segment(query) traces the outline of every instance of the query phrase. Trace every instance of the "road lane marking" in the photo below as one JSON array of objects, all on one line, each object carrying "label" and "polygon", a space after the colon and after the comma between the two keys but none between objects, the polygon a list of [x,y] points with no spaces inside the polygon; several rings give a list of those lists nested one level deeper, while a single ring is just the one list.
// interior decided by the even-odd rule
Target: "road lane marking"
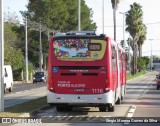
[{"label": "road lane marking", "polygon": [[131,106],[130,110],[128,112],[127,117],[132,117],[136,109],[136,106]]}]

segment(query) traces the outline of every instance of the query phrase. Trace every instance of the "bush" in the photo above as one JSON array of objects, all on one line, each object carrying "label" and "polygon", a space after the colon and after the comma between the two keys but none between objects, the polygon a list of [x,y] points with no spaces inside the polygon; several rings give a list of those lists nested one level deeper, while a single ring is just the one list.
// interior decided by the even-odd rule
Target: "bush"
[{"label": "bush", "polygon": [[22,74],[21,76],[22,72],[22,69],[16,69],[18,70],[13,70],[13,80],[16,81],[21,81],[22,79]]}]

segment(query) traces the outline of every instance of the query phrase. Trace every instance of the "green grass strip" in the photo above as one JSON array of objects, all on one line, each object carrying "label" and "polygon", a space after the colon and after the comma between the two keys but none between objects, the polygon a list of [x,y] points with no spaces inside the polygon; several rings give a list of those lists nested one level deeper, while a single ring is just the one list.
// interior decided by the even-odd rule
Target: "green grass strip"
[{"label": "green grass strip", "polygon": [[17,117],[23,114],[29,113],[33,111],[46,105],[47,105],[47,97],[45,96],[46,97],[42,97],[37,99],[22,103],[23,104],[17,104],[17,105],[6,108],[5,108],[4,112],[0,112],[0,117]]},{"label": "green grass strip", "polygon": [[131,75],[131,73],[127,73],[127,80],[134,79],[132,78],[138,77],[147,73],[146,71],[141,71],[143,72],[138,72],[134,75]]}]

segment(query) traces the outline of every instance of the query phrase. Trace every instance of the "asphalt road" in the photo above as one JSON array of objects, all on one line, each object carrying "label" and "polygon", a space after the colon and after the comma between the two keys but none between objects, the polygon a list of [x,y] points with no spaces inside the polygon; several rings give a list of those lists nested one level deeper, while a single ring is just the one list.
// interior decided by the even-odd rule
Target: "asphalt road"
[{"label": "asphalt road", "polygon": [[11,91],[10,93],[7,89],[7,93],[4,95],[7,95],[13,93],[17,93],[17,92],[29,90],[38,88],[39,87],[45,86],[47,84],[40,82],[38,83],[33,83],[35,84],[31,83],[22,83],[14,84],[13,89],[12,93]]},{"label": "asphalt road", "polygon": [[[118,117],[116,118],[123,117],[155,117],[159,116],[159,110],[160,104],[159,99],[160,101],[160,95],[159,90],[156,90],[155,80],[155,76],[158,72],[150,72],[145,75],[131,80],[127,82],[127,94],[124,99],[124,100],[121,105],[116,105],[115,108],[115,112],[100,112],[99,113],[98,108],[90,107],[82,107],[74,108],[74,110],[70,112],[66,111],[58,111],[53,107],[49,109],[45,110],[41,110],[37,115],[37,117],[41,117],[39,118],[44,119],[49,122],[49,121],[53,123],[53,124],[46,123],[48,124],[46,125],[67,126],[82,126],[80,125],[87,126],[98,126],[96,125],[103,126],[122,126],[127,125],[131,126],[133,125],[144,126],[148,126],[152,125],[155,126],[159,126],[159,124],[157,123],[101,123],[105,120],[102,121],[101,119],[108,119],[111,117]],[[41,126],[47,124],[37,124],[37,125]],[[85,121],[83,122],[84,118],[82,117],[87,117]],[[35,124],[30,124],[30,126],[35,125]]]},{"label": "asphalt road", "polygon": [[[135,114],[139,111],[135,109],[140,108],[137,106],[140,106],[142,100],[148,91],[150,91],[150,88],[156,89],[155,85],[155,74],[156,76],[157,72],[150,72],[145,75],[128,81],[127,84],[127,94],[124,99],[124,100],[121,105],[115,105],[115,112],[99,112],[98,108],[90,107],[75,107],[72,112],[64,111],[57,111],[55,107],[53,107],[49,109],[44,111],[39,111],[41,112],[37,114],[37,116],[45,119],[52,120],[52,122],[69,122],[83,121],[83,117],[87,117],[88,118],[87,121],[90,122],[94,122],[95,120],[99,122],[103,121],[101,120],[97,120],[101,118],[102,116],[104,120],[105,119],[109,117],[134,117],[134,113]],[[145,116],[144,113],[141,113],[143,118]],[[155,90],[154,92],[158,92],[159,91]],[[45,118],[46,116],[47,118],[47,119]]]},{"label": "asphalt road", "polygon": [[25,84],[15,84],[13,87],[13,92],[7,92],[4,96],[4,107],[8,107],[18,104],[34,99],[45,96],[46,94],[46,84],[44,83],[38,83],[36,84],[29,83]]}]

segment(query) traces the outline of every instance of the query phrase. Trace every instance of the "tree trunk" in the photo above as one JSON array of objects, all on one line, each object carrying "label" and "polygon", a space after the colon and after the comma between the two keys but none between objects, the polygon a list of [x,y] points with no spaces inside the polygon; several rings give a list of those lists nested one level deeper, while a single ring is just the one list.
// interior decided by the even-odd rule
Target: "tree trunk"
[{"label": "tree trunk", "polygon": [[134,38],[133,41],[133,72],[132,73],[133,75],[137,73],[137,52],[138,46],[137,45],[136,38]]},{"label": "tree trunk", "polygon": [[142,57],[142,45],[138,45],[138,49],[139,57]]},{"label": "tree trunk", "polygon": [[136,42],[135,43],[135,75],[137,72],[137,54],[138,46]]},{"label": "tree trunk", "polygon": [[134,76],[135,72],[135,42],[133,38],[133,58],[132,69],[132,73]]},{"label": "tree trunk", "polygon": [[140,57],[142,57],[142,45],[140,45]]}]

